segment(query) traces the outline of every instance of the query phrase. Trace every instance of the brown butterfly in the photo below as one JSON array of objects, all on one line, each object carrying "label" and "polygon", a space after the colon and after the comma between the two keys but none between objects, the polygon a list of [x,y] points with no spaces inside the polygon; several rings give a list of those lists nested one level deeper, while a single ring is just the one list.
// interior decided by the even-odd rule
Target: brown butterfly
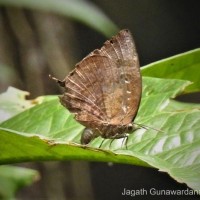
[{"label": "brown butterfly", "polygon": [[129,30],[121,30],[117,35],[106,41],[101,49],[97,49],[92,52],[76,65],[74,70],[62,81],[61,81],[53,77],[51,77],[59,83],[59,85],[65,88],[65,92],[60,98],[61,104],[67,108],[71,112],[75,114],[75,119],[80,123],[86,127],[81,138],[81,144],[88,144],[93,139],[99,136],[111,139],[123,138],[127,137],[127,134],[136,129],[133,121],[136,116],[139,106],[141,98],[141,92],[142,86],[138,56],[135,47],[131,34]]}]

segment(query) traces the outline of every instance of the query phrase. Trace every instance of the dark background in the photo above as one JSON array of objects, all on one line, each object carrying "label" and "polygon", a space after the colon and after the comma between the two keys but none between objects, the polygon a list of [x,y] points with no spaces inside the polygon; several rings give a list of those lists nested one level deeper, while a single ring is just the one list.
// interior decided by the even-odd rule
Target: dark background
[{"label": "dark background", "polygon": [[[158,60],[194,49],[200,47],[200,22],[199,1],[192,0],[188,1],[184,0],[175,0],[171,1],[163,0],[95,0],[91,1],[105,12],[120,29],[127,28],[132,32],[137,48],[140,60],[141,66],[145,65]],[[33,185],[24,189],[18,193],[18,199],[95,199],[99,200],[106,199],[147,199],[147,196],[129,197],[125,197],[121,195],[124,188],[131,189],[139,189],[143,188],[147,190],[151,188],[162,189],[186,189],[187,185],[178,183],[166,174],[155,169],[126,165],[117,164],[109,165],[106,163],[90,163],[77,161],[71,162],[58,162],[32,163],[24,164],[25,166],[35,168],[39,170],[41,174],[41,180]],[[66,26],[67,28],[67,33],[72,35],[74,41],[69,43],[63,39],[66,45],[71,46],[68,49],[73,56],[69,64],[73,69],[73,65],[84,57],[91,51],[102,46],[103,42],[107,39],[103,35],[84,25],[74,21],[68,21]],[[44,70],[42,77],[46,80],[43,86],[43,89],[39,90],[35,80],[34,85],[28,85],[30,78],[26,78],[25,73],[19,73],[23,71],[23,67],[19,67],[17,71],[20,81],[6,81],[2,90],[11,85],[31,92],[33,97],[46,94],[60,93],[56,87],[46,79],[47,74],[52,70]],[[200,197],[194,196],[148,196],[148,199],[199,199]],[[23,11],[29,19],[30,24],[34,24],[32,21],[34,16],[44,19],[43,13],[32,13],[28,10]],[[7,28],[11,33],[12,41],[18,47],[20,43],[16,36],[12,23]],[[13,14],[19,11],[14,10],[8,11],[3,10],[2,15],[7,22]],[[13,53],[14,60],[18,60],[16,65],[22,66],[23,62],[17,53]],[[64,23],[66,19],[60,16],[51,15]],[[62,79],[69,72],[61,70],[60,77]],[[192,96],[187,100],[199,102],[199,98]],[[56,66],[56,70],[62,69],[61,64]],[[67,37],[64,33],[62,37]],[[43,63],[43,59],[39,60]],[[88,172],[88,176],[84,175]]]},{"label": "dark background", "polygon": [[[136,43],[140,59],[141,66],[148,64],[155,61],[187,51],[197,48],[199,48],[200,42],[200,23],[199,2],[194,0],[190,1],[172,0],[174,1],[156,0],[124,0],[109,1],[103,0],[94,0],[95,4],[103,10],[117,25],[120,29],[127,28],[131,30]],[[78,36],[78,41],[81,45],[82,56],[83,56],[98,46],[101,46],[105,39],[100,35],[92,30],[90,30],[86,27],[77,25],[78,32],[80,33]]]}]

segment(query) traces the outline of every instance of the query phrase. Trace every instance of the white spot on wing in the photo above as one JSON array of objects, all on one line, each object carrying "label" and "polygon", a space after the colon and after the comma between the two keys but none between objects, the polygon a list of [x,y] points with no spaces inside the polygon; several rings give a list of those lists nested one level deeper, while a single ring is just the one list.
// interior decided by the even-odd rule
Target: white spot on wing
[{"label": "white spot on wing", "polygon": [[127,109],[128,108],[124,105],[123,104],[122,108],[125,113],[126,113]]}]

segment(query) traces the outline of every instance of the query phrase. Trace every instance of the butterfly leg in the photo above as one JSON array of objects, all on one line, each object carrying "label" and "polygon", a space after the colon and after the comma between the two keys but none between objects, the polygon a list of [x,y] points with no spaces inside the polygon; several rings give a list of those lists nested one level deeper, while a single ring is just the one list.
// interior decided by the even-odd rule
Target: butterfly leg
[{"label": "butterfly leg", "polygon": [[99,147],[100,149],[105,140],[105,138],[104,138],[101,143]]},{"label": "butterfly leg", "polygon": [[110,138],[108,139],[112,139],[110,143],[109,148],[110,148],[112,143],[115,139],[119,139],[123,138],[122,144],[121,147],[121,149],[125,141],[126,150],[127,148],[127,143],[129,134],[125,133],[121,134],[117,134],[113,136]]}]

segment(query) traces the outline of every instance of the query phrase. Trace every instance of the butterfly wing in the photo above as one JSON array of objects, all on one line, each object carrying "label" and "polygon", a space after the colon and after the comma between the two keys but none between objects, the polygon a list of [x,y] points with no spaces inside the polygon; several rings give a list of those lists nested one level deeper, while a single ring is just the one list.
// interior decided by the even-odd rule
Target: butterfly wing
[{"label": "butterfly wing", "polygon": [[[112,117],[112,124],[120,123],[125,124],[131,123],[134,119],[137,113],[141,97],[142,84],[139,65],[139,61],[135,46],[131,34],[128,30],[122,30],[116,36],[105,42],[104,46],[100,49],[101,55],[105,55],[112,60],[116,64],[117,68],[117,72],[119,83],[120,84],[116,85],[115,93],[118,93],[117,98],[119,103],[111,109],[118,110],[118,114]],[[112,94],[108,95],[108,99],[112,99]]]},{"label": "butterfly wing", "polygon": [[111,60],[104,56],[98,55],[91,55],[83,60],[83,61],[77,64],[75,70],[70,73],[65,79],[65,92],[61,99],[61,103],[66,107],[72,112],[76,114],[76,118],[79,122],[83,122],[84,125],[87,125],[90,121],[102,123],[103,122],[108,122],[111,116],[108,112],[109,112],[108,104],[106,102],[106,96],[109,89],[106,79],[111,83],[117,82],[117,79],[111,81],[110,79],[113,73],[111,73],[112,65],[115,64]]},{"label": "butterfly wing", "polygon": [[75,70],[70,73],[65,79],[65,92],[61,99],[61,103],[65,106],[72,112],[74,112],[78,121],[87,127],[94,128],[99,126],[103,123],[119,124],[127,124],[131,122],[136,114],[139,105],[141,93],[141,82],[138,57],[135,48],[130,32],[127,30],[121,30],[119,34],[104,43],[103,47],[99,51],[98,49],[92,52],[79,63],[76,66]]}]

